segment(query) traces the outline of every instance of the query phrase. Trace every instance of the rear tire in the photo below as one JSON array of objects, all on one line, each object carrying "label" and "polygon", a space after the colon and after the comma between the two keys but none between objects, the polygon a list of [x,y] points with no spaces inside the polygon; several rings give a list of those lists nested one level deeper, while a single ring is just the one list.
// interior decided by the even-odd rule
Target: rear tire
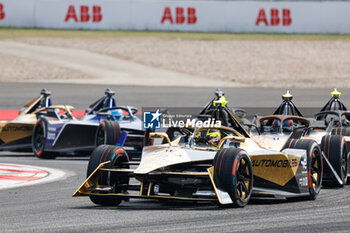
[{"label": "rear tire", "polygon": [[347,165],[348,161],[348,153],[349,153],[344,137],[339,135],[327,135],[322,138],[321,146],[322,150],[336,172],[340,178],[343,182],[343,184],[339,184],[328,165],[324,162],[324,168],[327,179],[324,180],[323,184],[326,186],[339,187],[343,187],[347,181],[347,177],[348,167]]},{"label": "rear tire", "polygon": [[[128,162],[129,158],[127,154],[123,148],[110,145],[101,145],[96,148],[92,153],[89,162],[87,170],[87,177],[103,162],[111,161],[107,166],[107,168],[129,168],[129,165],[124,165],[120,162]],[[117,175],[110,172],[102,172],[98,180],[98,186],[114,186],[114,193],[126,192],[127,188],[128,187],[124,187],[129,183],[129,178],[126,173],[126,175]],[[113,198],[101,196],[89,196],[91,201],[97,205],[108,206],[117,206],[122,202],[122,198]]]},{"label": "rear tire", "polygon": [[106,144],[107,145],[115,145],[119,138],[121,134],[121,130],[118,122],[117,121],[103,120],[98,127],[96,133],[95,139],[95,143],[96,147],[102,145]]},{"label": "rear tire", "polygon": [[342,127],[340,128],[336,128],[332,129],[331,134],[332,135],[348,136],[350,136],[350,128],[346,127]]},{"label": "rear tire", "polygon": [[238,207],[243,207],[248,204],[252,193],[253,185],[253,171],[251,162],[247,154],[244,150],[237,148],[226,148],[218,151],[215,156],[213,161],[214,171],[214,181],[218,188],[222,189],[228,193],[233,203],[232,206],[237,208]]},{"label": "rear tire", "polygon": [[33,130],[32,139],[32,150],[34,154],[37,158],[44,159],[53,159],[57,158],[55,153],[45,151],[45,148],[47,136],[48,120],[42,117],[37,122]]}]

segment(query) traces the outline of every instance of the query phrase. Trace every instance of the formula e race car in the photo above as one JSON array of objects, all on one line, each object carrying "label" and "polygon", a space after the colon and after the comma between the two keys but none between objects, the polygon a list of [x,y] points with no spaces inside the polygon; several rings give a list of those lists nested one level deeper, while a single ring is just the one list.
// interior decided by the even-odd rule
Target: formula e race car
[{"label": "formula e race car", "polygon": [[[313,139],[318,143],[321,149],[324,160],[324,170],[323,185],[334,186],[343,186],[347,181],[350,169],[350,163],[348,163],[350,154],[350,127],[349,120],[350,113],[346,111],[345,107],[339,98],[342,93],[335,91],[331,93],[332,97],[330,101],[312,118],[305,118],[292,101],[292,95],[288,92],[282,96],[283,101],[273,115],[258,117],[254,120],[257,128],[251,131],[251,137],[261,145],[267,148],[277,150],[291,146],[297,146],[298,139]],[[335,105],[343,110],[339,110],[334,109]]]},{"label": "formula e race car", "polygon": [[51,106],[51,100],[50,98],[51,92],[44,89],[40,91],[40,96],[34,99],[28,103],[21,109],[19,114],[14,120],[8,121],[0,121],[0,150],[16,151],[31,152],[32,132],[38,117],[47,113],[49,107],[52,109],[58,108],[62,108],[64,106]]},{"label": "formula e race car", "polygon": [[285,148],[280,151],[267,150],[254,142],[226,105],[227,102],[223,96],[219,100],[213,101],[214,110],[211,116],[217,122],[222,122],[222,126],[216,125],[200,128],[197,124],[180,128],[181,135],[171,142],[166,133],[151,133],[150,136],[154,138],[164,138],[167,143],[144,147],[140,163],[130,161],[128,154],[122,147],[107,145],[103,145],[96,148],[91,155],[87,170],[87,179],[72,196],[89,196],[92,202],[99,205],[118,205],[124,200],[132,198],[184,200],[185,201],[208,201],[235,207],[244,207],[249,201],[251,197],[275,197],[315,199],[320,190],[323,175],[321,150],[314,140],[298,140],[298,146]]},{"label": "formula e race car", "polygon": [[116,106],[114,96],[115,93],[109,89],[107,89],[104,96],[92,104],[86,111],[85,115],[82,120],[75,119],[69,110],[63,114],[53,110],[51,114],[39,119],[33,131],[33,136],[32,145],[34,154],[39,158],[53,159],[60,154],[90,154],[93,149],[98,145],[104,144],[119,145],[123,144],[130,155],[134,159],[139,158],[144,144],[145,135],[145,131],[142,127],[142,123],[140,119],[134,115],[139,111],[136,108],[128,106]]}]

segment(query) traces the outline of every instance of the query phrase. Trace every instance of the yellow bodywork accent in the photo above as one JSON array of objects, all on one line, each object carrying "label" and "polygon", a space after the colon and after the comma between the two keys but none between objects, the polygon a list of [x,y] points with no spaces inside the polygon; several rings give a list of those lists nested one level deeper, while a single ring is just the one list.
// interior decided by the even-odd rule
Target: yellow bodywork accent
[{"label": "yellow bodywork accent", "polygon": [[283,186],[294,177],[296,173],[299,166],[300,160],[300,156],[298,155],[275,154],[273,155],[260,155],[250,156],[251,162],[252,160],[253,170],[254,176],[256,176],[277,184]]},{"label": "yellow bodywork accent", "polygon": [[223,202],[220,198],[217,188],[214,181],[214,166],[210,167],[207,169],[209,177],[213,186],[215,192],[218,199],[220,203],[224,203]]},{"label": "yellow bodywork accent", "polygon": [[89,188],[94,186],[97,188],[99,187],[97,182],[99,177],[100,177],[100,172],[108,170],[109,169],[103,169],[102,167],[110,163],[110,161],[106,161],[108,162],[101,163],[90,175],[78,189],[74,192],[73,197],[80,196],[107,196],[111,197],[112,196],[122,198],[122,197],[129,198],[137,198],[160,199],[173,199],[184,200],[207,201],[217,201],[216,197],[210,198],[192,198],[171,196],[159,195],[151,195],[151,189],[152,183],[149,184],[147,191],[147,195],[143,195],[144,184],[145,183],[141,182],[140,191],[139,195],[135,195],[126,193],[94,193],[89,190]]},{"label": "yellow bodywork accent", "polygon": [[143,192],[143,187],[144,185],[142,180],[140,188],[140,191],[139,195],[141,196]]},{"label": "yellow bodywork accent", "polygon": [[[50,109],[54,109],[59,110],[68,111],[68,110],[72,112],[73,111],[76,109],[72,106],[68,105],[53,105],[49,107]],[[42,108],[41,108],[33,112],[33,114],[37,114],[36,113],[46,110],[47,109],[49,109],[44,107]]]},{"label": "yellow bodywork accent", "polygon": [[105,165],[109,164],[110,162],[111,161],[106,161],[108,162],[101,163],[90,175],[84,182],[76,191],[73,195],[74,196],[79,196],[83,194],[87,194],[92,193],[87,189],[90,187],[96,184],[96,185],[98,184],[97,180],[99,176],[99,169]]},{"label": "yellow bodywork accent", "polygon": [[181,139],[181,137],[179,137],[177,138],[170,143],[174,146],[178,145]]},{"label": "yellow bodywork accent", "polygon": [[163,139],[165,138],[169,144],[171,146],[172,146],[172,142],[170,141],[169,136],[165,133],[150,133],[149,136],[151,138],[163,138]]},{"label": "yellow bodywork accent", "polygon": [[227,136],[221,139],[218,145],[218,149],[220,149],[227,139],[228,139],[233,142],[239,142],[244,143],[245,141],[245,137],[238,137],[230,135],[228,136]]},{"label": "yellow bodywork accent", "polygon": [[[5,144],[10,142],[19,140],[31,136],[36,122],[37,122],[36,113],[47,110],[48,109],[44,107],[30,113],[27,113],[45,96],[41,95],[41,96],[31,101],[25,105],[26,109],[19,114],[13,121],[0,121],[0,138]],[[59,110],[69,111],[71,112],[74,110],[74,106],[57,105],[53,106],[48,107]]]},{"label": "yellow bodywork accent", "polygon": [[227,105],[228,102],[224,96],[222,96],[219,100],[213,101],[213,105],[215,106],[220,105],[223,107]]},{"label": "yellow bodywork accent", "polygon": [[34,126],[34,121],[31,125],[30,123],[26,124],[14,123],[8,123],[7,121],[3,121],[1,122],[0,123],[0,139],[5,143],[18,140],[24,138],[31,136]]},{"label": "yellow bodywork accent", "polygon": [[148,188],[147,196],[150,196],[151,191],[152,183],[149,183]]},{"label": "yellow bodywork accent", "polygon": [[36,115],[32,113],[28,114],[27,114],[29,110],[33,108],[33,106],[39,102],[44,96],[42,94],[41,96],[31,101],[25,105],[26,109],[19,114],[15,119],[14,121],[0,121],[0,140],[1,140],[5,143],[7,143],[31,136],[35,124],[37,120]]},{"label": "yellow bodywork accent", "polygon": [[28,114],[28,110],[29,111],[43,98],[44,98],[44,95],[42,95],[37,98],[31,101],[25,105],[23,106],[27,108],[22,112],[19,115],[16,119],[17,119],[24,115]]},{"label": "yellow bodywork accent", "polygon": [[337,91],[337,90],[335,87],[332,93],[331,91],[331,97],[336,98],[340,98],[341,96],[341,92]]},{"label": "yellow bodywork accent", "polygon": [[89,194],[84,194],[84,196],[88,195],[89,196],[101,196],[121,198],[129,198],[150,199],[165,199],[174,200],[193,201],[217,201],[217,199],[215,198],[202,198],[182,197],[173,196],[157,195],[152,195],[148,196],[144,195],[136,195],[121,193],[105,193],[107,194],[101,193],[91,193]]},{"label": "yellow bodywork accent", "polygon": [[293,96],[290,92],[288,89],[286,93],[281,96],[284,98],[292,98]]}]

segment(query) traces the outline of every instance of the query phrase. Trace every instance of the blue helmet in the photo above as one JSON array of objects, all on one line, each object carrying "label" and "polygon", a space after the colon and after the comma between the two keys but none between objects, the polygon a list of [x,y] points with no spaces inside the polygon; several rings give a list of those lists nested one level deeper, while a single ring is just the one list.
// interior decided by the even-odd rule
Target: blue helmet
[{"label": "blue helmet", "polygon": [[110,110],[110,111],[112,115],[115,120],[121,120],[121,119],[123,115],[123,111],[120,109],[112,109],[114,110]]}]

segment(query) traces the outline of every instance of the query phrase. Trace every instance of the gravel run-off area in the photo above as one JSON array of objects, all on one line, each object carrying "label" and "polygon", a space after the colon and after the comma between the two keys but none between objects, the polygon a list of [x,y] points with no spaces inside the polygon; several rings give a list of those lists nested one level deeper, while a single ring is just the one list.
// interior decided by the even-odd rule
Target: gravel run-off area
[{"label": "gravel run-off area", "polygon": [[[223,81],[237,85],[248,86],[277,87],[335,87],[350,88],[350,41],[257,41],[223,40],[214,41],[148,38],[97,39],[69,39],[47,38],[21,38],[7,40],[30,44],[80,49],[146,65],[151,67],[158,68],[210,79]],[[17,81],[34,80],[39,76],[49,80],[56,79],[80,79],[97,78],[83,72],[21,58],[14,56],[0,53],[0,81]]]}]

